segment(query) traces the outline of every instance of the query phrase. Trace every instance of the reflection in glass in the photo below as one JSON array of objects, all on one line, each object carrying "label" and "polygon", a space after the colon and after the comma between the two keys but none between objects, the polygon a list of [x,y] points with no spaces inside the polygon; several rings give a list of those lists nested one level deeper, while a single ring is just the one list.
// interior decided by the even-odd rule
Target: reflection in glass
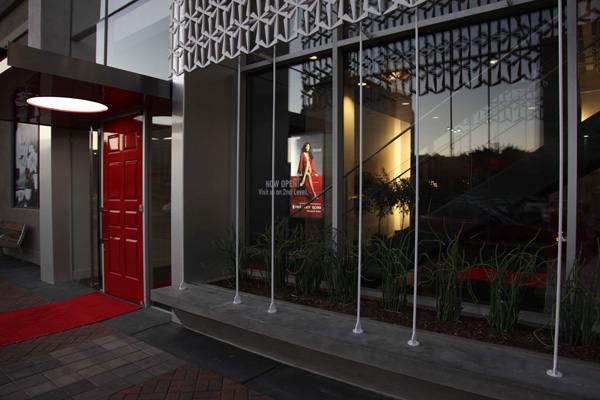
[{"label": "reflection in glass", "polygon": [[[420,238],[425,241],[441,236],[460,234],[461,249],[474,261],[482,247],[489,249],[497,245],[510,249],[531,241],[549,259],[556,256],[550,246],[555,243],[556,223],[552,207],[558,185],[557,70],[555,9],[547,9],[454,29],[421,35],[420,118],[420,230]],[[415,148],[411,151],[414,95],[414,40],[403,40],[366,49],[364,56],[366,81],[364,107],[365,178],[385,178],[388,188],[396,183],[415,183],[411,179]],[[344,147],[347,227],[356,233],[357,160],[358,122],[358,53],[350,52],[345,58]],[[408,211],[396,208],[392,214],[384,215],[375,207],[363,217],[364,240],[374,235],[396,241],[415,217]],[[529,305],[542,309],[546,288],[529,287]],[[362,187],[367,193],[362,202],[379,202],[377,193],[385,189]]]},{"label": "reflection in glass", "polygon": [[[107,14],[111,15],[110,14],[116,11],[130,3],[134,2],[136,0],[108,0],[108,10]],[[102,0],[103,3],[106,0]]]},{"label": "reflection in glass", "polygon": [[577,220],[577,254],[583,267],[583,275],[588,285],[598,261],[600,234],[600,170],[600,61],[597,50],[600,43],[600,1],[596,0],[579,1],[578,50],[578,109],[580,113],[577,139],[578,143]]},{"label": "reflection in glass", "polygon": [[107,65],[162,79],[169,79],[169,38],[170,12],[169,3],[161,0],[141,0],[120,12],[108,18],[107,53]]},{"label": "reflection in glass", "polygon": [[275,189],[275,215],[277,220],[283,221],[287,231],[301,225],[307,234],[321,231],[331,223],[331,195],[326,190],[331,184],[331,133],[332,125],[331,58],[325,58],[277,69],[276,104],[275,181],[271,183],[272,86],[272,71],[248,76],[248,122],[247,217],[247,243],[252,246],[271,222],[271,187]]},{"label": "reflection in glass", "polygon": [[153,116],[151,148],[151,177],[150,181],[152,200],[151,204],[152,208],[151,224],[152,240],[152,268],[151,279],[153,289],[171,285],[171,125],[158,124],[163,120]]},{"label": "reflection in glass", "polygon": [[[377,4],[381,6],[382,14],[381,16],[371,15],[363,22],[363,29],[367,32],[375,32],[414,23],[414,9],[404,6],[400,6],[392,0],[385,0]],[[438,0],[428,0],[418,7],[419,13],[419,20],[421,21],[454,13],[473,9],[479,7],[501,2],[502,0],[472,0],[460,1]],[[346,32],[346,37],[355,37],[358,35],[357,26],[352,24],[345,24]]]}]

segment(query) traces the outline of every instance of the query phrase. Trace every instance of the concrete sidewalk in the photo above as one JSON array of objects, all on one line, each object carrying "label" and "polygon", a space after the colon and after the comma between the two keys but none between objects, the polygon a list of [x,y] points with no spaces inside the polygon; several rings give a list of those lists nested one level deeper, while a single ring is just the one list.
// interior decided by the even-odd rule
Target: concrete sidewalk
[{"label": "concrete sidewalk", "polygon": [[[154,308],[147,308],[102,322],[0,347],[0,399],[86,399],[233,399],[266,400],[271,398],[285,400],[332,399],[386,399],[372,392],[304,371],[234,347],[186,329],[172,322],[170,313]],[[93,288],[74,282],[50,285],[40,281],[39,266],[28,264],[4,255],[0,260],[0,313],[64,300],[92,292]]]}]

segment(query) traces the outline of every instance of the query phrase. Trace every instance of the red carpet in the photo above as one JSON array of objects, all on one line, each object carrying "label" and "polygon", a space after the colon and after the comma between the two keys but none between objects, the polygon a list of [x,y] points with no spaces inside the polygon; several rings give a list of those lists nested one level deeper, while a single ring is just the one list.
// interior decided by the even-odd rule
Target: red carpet
[{"label": "red carpet", "polygon": [[30,339],[98,322],[139,309],[139,306],[123,301],[99,292],[89,294],[61,302],[7,312],[0,314],[0,346]]}]

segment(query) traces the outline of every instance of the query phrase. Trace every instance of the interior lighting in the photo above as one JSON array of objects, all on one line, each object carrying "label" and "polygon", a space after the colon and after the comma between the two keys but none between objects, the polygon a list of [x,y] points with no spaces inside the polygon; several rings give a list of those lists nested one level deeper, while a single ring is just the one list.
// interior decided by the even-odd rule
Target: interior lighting
[{"label": "interior lighting", "polygon": [[367,83],[366,82],[362,82],[362,85],[359,81],[358,86],[362,86],[360,85],[364,86],[367,86]]},{"label": "interior lighting", "polygon": [[433,116],[432,119],[439,119],[439,116]]},{"label": "interior lighting", "polygon": [[316,60],[319,58],[315,55],[312,56],[308,59],[312,60]]},{"label": "interior lighting", "polygon": [[494,65],[500,61],[497,59],[493,59],[491,60],[490,61],[490,65]]},{"label": "interior lighting", "polygon": [[411,104],[408,102],[403,102],[402,104],[403,106],[407,106]]},{"label": "interior lighting", "polygon": [[100,113],[108,110],[108,107],[103,104],[87,100],[63,97],[45,96],[35,97],[27,99],[27,103],[33,106],[54,111],[78,113]]},{"label": "interior lighting", "polygon": [[397,80],[407,80],[410,76],[410,74],[405,71],[393,71],[383,76],[393,82]]},{"label": "interior lighting", "polygon": [[535,106],[532,106],[528,107],[528,110],[534,110],[537,108]]}]

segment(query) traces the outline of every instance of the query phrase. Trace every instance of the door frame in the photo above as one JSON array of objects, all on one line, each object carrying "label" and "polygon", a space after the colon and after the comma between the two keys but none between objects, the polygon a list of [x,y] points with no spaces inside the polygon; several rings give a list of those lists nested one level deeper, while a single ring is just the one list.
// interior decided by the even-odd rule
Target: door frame
[{"label": "door frame", "polygon": [[102,281],[101,291],[106,293],[105,286],[105,253],[103,237],[104,237],[104,135],[104,123],[110,121],[122,118],[137,116],[142,116],[142,170],[141,174],[142,184],[142,205],[143,209],[142,224],[142,243],[143,249],[142,253],[143,293],[143,307],[149,307],[150,303],[149,283],[150,275],[150,271],[148,261],[152,259],[151,257],[149,241],[150,236],[148,232],[150,224],[147,210],[151,210],[148,192],[148,152],[149,150],[148,141],[150,137],[149,132],[150,127],[147,121],[151,118],[151,114],[147,108],[144,108],[125,113],[112,116],[101,121],[101,125],[98,130],[99,172],[99,189],[98,193],[99,201],[99,217],[98,227],[99,238],[98,240],[101,265],[100,270]]}]

